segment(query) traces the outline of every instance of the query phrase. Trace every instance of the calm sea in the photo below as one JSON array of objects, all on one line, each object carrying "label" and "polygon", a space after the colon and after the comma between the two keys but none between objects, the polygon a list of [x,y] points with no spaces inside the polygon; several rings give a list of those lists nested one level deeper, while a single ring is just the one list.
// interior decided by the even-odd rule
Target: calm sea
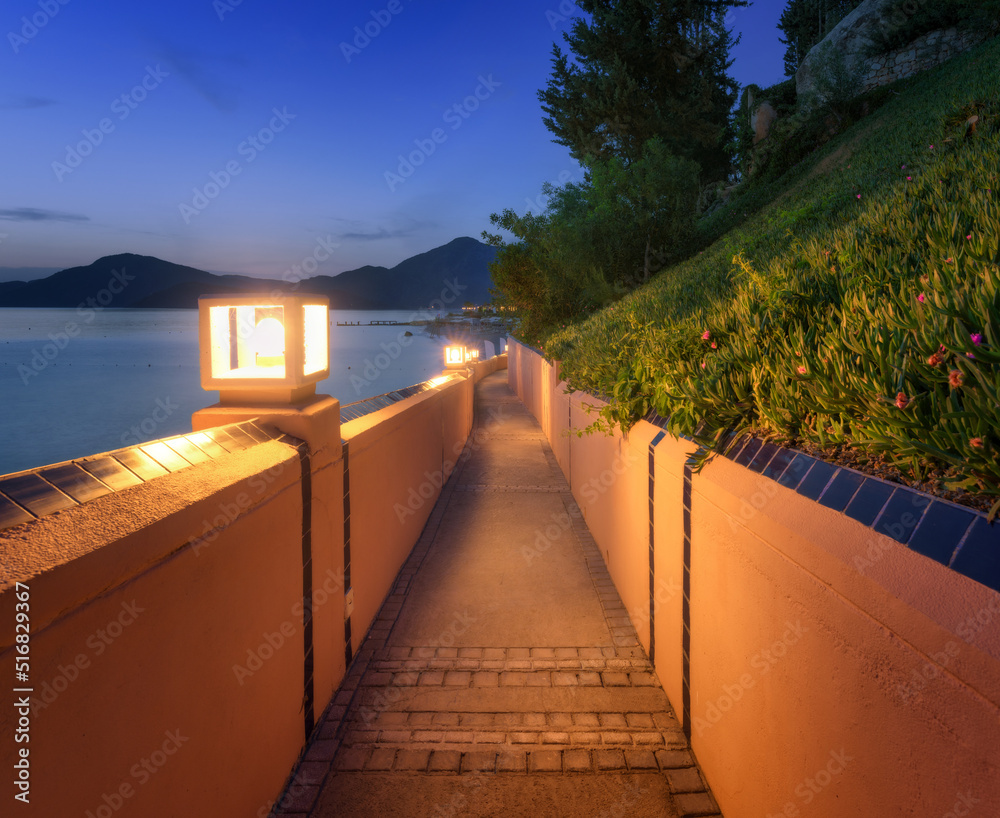
[{"label": "calm sea", "polygon": [[[196,409],[218,402],[218,393],[201,390],[198,357],[197,310],[144,310],[118,309],[81,315],[74,309],[0,309],[0,475],[191,431],[190,416]],[[331,313],[331,376],[317,386],[317,392],[338,397],[342,405],[417,383],[441,373],[444,340],[430,336],[420,327],[382,326],[337,327],[336,322],[383,320],[409,321],[413,314],[409,311],[337,311]]]}]

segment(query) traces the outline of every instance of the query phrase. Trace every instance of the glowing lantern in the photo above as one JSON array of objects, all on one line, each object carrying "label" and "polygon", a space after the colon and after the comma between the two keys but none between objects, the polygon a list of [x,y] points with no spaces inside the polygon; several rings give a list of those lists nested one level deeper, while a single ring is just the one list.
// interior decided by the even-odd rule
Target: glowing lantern
[{"label": "glowing lantern", "polygon": [[202,387],[207,390],[219,390],[222,404],[249,403],[297,402],[315,394],[315,384],[329,376],[329,301],[326,297],[305,295],[203,297],[199,299],[199,337]]},{"label": "glowing lantern", "polygon": [[464,346],[453,344],[445,347],[445,366],[449,369],[460,368],[464,367],[467,360],[467,352]]},{"label": "glowing lantern", "polygon": [[466,359],[465,357],[467,363],[474,363],[478,362],[479,356],[479,352],[478,348],[467,348],[466,351]]}]

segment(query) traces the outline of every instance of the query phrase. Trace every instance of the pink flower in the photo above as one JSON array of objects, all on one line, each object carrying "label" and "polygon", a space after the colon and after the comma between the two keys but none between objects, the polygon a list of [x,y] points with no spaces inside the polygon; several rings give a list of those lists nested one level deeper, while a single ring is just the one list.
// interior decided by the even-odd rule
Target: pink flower
[{"label": "pink flower", "polygon": [[709,340],[711,336],[710,335],[710,331],[706,330],[703,334],[702,336],[702,340]]},{"label": "pink flower", "polygon": [[970,335],[971,342],[976,346],[982,345],[983,337],[981,333],[974,333]]},{"label": "pink flower", "polygon": [[861,195],[862,194],[857,194],[857,199],[861,200],[860,199],[862,198]]},{"label": "pink flower", "polygon": [[901,167],[901,169],[905,170],[907,166],[905,165],[907,164],[903,164]]},{"label": "pink flower", "polygon": [[955,260],[951,257],[949,257],[945,259],[945,263],[953,263],[954,261]]},{"label": "pink flower", "polygon": [[716,342],[713,341],[711,344],[711,348],[713,349],[717,349],[717,345]]},{"label": "pink flower", "polygon": [[910,176],[908,176],[906,177],[907,181],[911,181],[912,179],[912,177]]},{"label": "pink flower", "polygon": [[935,146],[932,144],[928,147],[930,147],[930,149],[934,149]]},{"label": "pink flower", "polygon": [[920,293],[917,298],[917,299],[920,303],[924,303],[925,301],[925,297],[924,293]]},{"label": "pink flower", "polygon": [[909,404],[910,400],[905,393],[899,392],[896,397],[895,401],[895,405],[901,410],[905,410]]},{"label": "pink flower", "polygon": [[796,369],[800,375],[802,375],[806,374],[807,370],[808,369],[804,366],[800,366]]},{"label": "pink flower", "polygon": [[968,358],[973,359],[975,358],[975,355],[973,353],[969,352],[965,353]]},{"label": "pink flower", "polygon": [[972,235],[970,234],[966,236],[967,241],[972,239]]},{"label": "pink flower", "polygon": [[954,389],[960,388],[963,384],[964,380],[962,372],[958,369],[954,369],[949,372],[949,384]]},{"label": "pink flower", "polygon": [[937,366],[943,362],[943,358],[939,353],[934,353],[927,358],[927,364],[932,367]]},{"label": "pink flower", "polygon": [[706,368],[706,364],[703,360],[701,363],[701,368],[704,369]]}]

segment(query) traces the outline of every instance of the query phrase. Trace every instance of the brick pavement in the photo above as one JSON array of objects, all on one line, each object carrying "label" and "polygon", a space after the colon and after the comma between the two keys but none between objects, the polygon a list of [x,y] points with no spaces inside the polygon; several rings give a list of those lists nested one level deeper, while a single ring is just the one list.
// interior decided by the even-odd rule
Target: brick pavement
[{"label": "brick pavement", "polygon": [[674,714],[641,646],[601,557],[537,423],[510,392],[503,371],[477,385],[476,422],[464,460],[444,488],[426,526],[272,815],[315,818],[390,813],[401,816],[502,815],[719,816]]}]

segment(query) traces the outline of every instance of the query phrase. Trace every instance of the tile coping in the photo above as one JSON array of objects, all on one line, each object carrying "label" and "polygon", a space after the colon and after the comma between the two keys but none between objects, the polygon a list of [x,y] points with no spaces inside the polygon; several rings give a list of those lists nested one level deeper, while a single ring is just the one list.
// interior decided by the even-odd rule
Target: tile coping
[{"label": "tile coping", "polygon": [[150,441],[134,446],[20,472],[0,476],[0,530],[19,525],[174,472],[273,440],[280,440],[294,444],[299,442],[265,422],[246,421],[163,439]]},{"label": "tile coping", "polygon": [[[135,446],[0,476],[0,530],[7,529],[171,473],[274,439],[291,438],[275,428],[258,420],[232,424],[174,437],[148,441]],[[342,423],[359,418],[441,385],[441,380],[429,380],[340,407]],[[460,376],[448,375],[446,383]]]},{"label": "tile coping", "polygon": [[[985,513],[891,482],[744,434],[729,440],[722,456],[830,509],[840,512],[907,547],[994,590],[1000,591],[1000,525],[989,524]],[[643,419],[662,430],[666,428],[667,420],[652,411]],[[878,559],[870,554],[859,560]],[[693,440],[683,434],[682,439]]]}]

